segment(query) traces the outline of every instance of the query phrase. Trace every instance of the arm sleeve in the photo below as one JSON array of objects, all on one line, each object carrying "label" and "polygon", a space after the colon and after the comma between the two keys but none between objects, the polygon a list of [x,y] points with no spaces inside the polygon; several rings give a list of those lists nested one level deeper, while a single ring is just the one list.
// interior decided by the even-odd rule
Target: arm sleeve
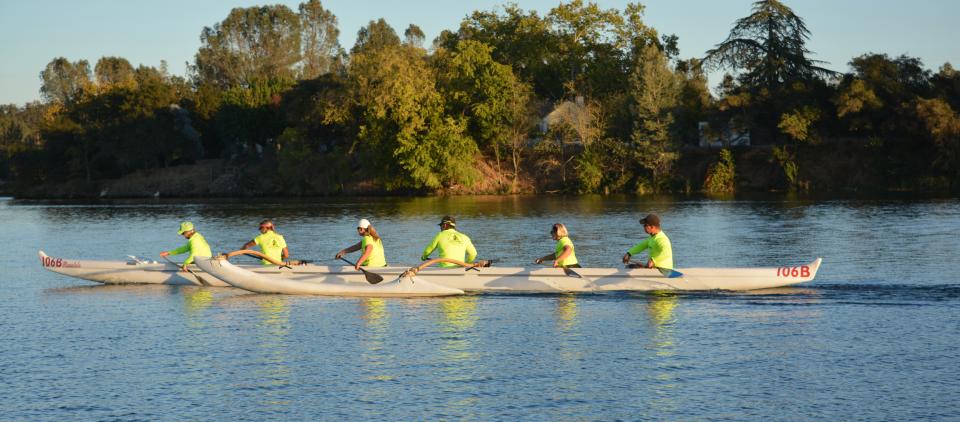
[{"label": "arm sleeve", "polygon": [[422,260],[426,260],[433,251],[437,247],[440,235],[440,233],[433,238],[431,242],[423,251],[421,258]]},{"label": "arm sleeve", "polygon": [[468,240],[466,246],[466,262],[468,263],[472,263],[475,259],[477,255],[477,251],[472,243],[472,241]]},{"label": "arm sleeve", "polygon": [[168,251],[170,255],[179,255],[190,251],[190,244],[189,242],[178,248]]},{"label": "arm sleeve", "polygon": [[635,255],[645,250],[649,247],[649,239],[647,240],[642,241],[631,248],[626,252],[630,254],[631,255]]}]

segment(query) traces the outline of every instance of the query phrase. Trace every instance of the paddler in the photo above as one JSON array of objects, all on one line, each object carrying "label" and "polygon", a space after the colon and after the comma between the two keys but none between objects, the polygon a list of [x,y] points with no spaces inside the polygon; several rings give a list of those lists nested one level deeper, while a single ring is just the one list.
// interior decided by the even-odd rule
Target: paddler
[{"label": "paddler", "polygon": [[[259,245],[264,255],[269,257],[276,261],[285,261],[289,256],[289,251],[286,243],[284,237],[276,232],[275,226],[271,220],[265,219],[259,223],[259,230],[261,234],[243,245],[240,249],[249,249],[257,245]],[[261,259],[262,266],[272,265],[272,261],[265,259]]]},{"label": "paddler", "polygon": [[362,219],[358,222],[357,229],[358,235],[362,237],[361,241],[338,252],[335,257],[337,260],[342,258],[348,253],[360,250],[364,251],[354,265],[355,270],[359,270],[361,266],[370,267],[383,267],[387,266],[382,240],[376,230],[367,219]]},{"label": "paddler", "polygon": [[[670,241],[661,229],[661,225],[660,218],[654,214],[650,214],[638,221],[643,225],[644,230],[650,237],[631,247],[623,257],[623,263],[628,265],[631,268],[654,268],[673,269],[672,247]],[[635,255],[647,249],[649,258],[644,264],[630,264],[631,255]]]},{"label": "paddler", "polygon": [[178,234],[184,236],[188,241],[184,246],[168,251],[164,251],[160,253],[160,257],[166,257],[170,255],[177,255],[189,252],[189,255],[180,267],[182,271],[186,271],[186,266],[194,262],[194,257],[212,257],[211,248],[205,239],[200,233],[196,231],[192,222],[187,221],[180,224]]},{"label": "paddler", "polygon": [[535,259],[534,262],[541,265],[545,260],[553,260],[553,267],[568,268],[581,268],[576,257],[573,243],[569,238],[568,231],[564,224],[558,223],[552,225],[551,234],[552,239],[556,241],[555,248],[555,252]]},{"label": "paddler", "polygon": [[[455,229],[456,222],[453,216],[444,216],[441,220],[440,225],[440,231],[432,240],[422,253],[421,260],[426,261],[435,249],[439,249],[438,253],[440,258],[449,258],[457,260],[462,260],[467,263],[472,263],[477,256],[477,252],[470,238],[464,234],[459,232]],[[457,264],[445,263],[438,264],[442,267],[457,267]],[[479,261],[480,266],[486,266],[487,261]]]}]

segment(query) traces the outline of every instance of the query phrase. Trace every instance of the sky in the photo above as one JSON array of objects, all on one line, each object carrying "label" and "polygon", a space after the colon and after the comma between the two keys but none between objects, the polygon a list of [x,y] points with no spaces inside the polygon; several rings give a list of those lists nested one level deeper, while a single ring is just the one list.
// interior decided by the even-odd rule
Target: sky
[{"label": "sky", "polygon": [[[282,3],[295,11],[300,1],[204,0],[83,0],[0,0],[0,104],[22,104],[40,99],[40,73],[51,60],[61,56],[73,61],[85,59],[93,66],[101,56],[124,57],[134,65],[159,66],[164,59],[171,74],[185,75],[187,62],[191,62],[200,45],[200,30],[222,21],[232,8]],[[838,71],[847,71],[850,59],[869,52],[920,57],[926,68],[936,71],[945,61],[960,66],[960,26],[955,22],[960,15],[960,0],[784,0],[806,23],[811,32],[807,47],[815,53],[810,58],[829,62],[825,67]],[[487,0],[460,1],[406,0],[326,0],[321,3],[338,17],[341,45],[348,50],[354,43],[357,31],[368,22],[383,17],[400,35],[411,22],[420,26],[426,35],[427,45],[444,29],[455,30],[463,18],[476,10],[498,9],[507,2]],[[679,38],[680,58],[702,57],[706,51],[725,39],[736,20],[749,14],[753,0],[649,0],[639,2],[646,7],[644,22],[662,34],[676,34]],[[542,17],[558,4],[558,0],[515,1],[523,10],[536,10]],[[597,0],[602,8],[623,10],[628,1]],[[710,86],[716,85],[719,74],[711,74]]]}]

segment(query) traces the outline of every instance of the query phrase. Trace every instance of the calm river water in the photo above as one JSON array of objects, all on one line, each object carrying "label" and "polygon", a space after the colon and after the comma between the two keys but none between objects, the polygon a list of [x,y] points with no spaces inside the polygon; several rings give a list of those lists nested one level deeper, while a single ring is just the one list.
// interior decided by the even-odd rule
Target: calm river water
[{"label": "calm river water", "polygon": [[[726,200],[659,198],[471,197],[238,203],[127,202],[84,205],[0,200],[0,327],[0,420],[218,420],[311,419],[740,420],[903,420],[960,418],[960,283],[960,201],[954,199],[894,200]],[[42,270],[36,252],[86,259],[124,259],[126,255],[150,256],[183,243],[175,231],[180,220],[192,220],[217,252],[235,249],[255,235],[259,219],[271,216],[296,257],[331,261],[336,251],[356,241],[356,220],[368,217],[381,232],[391,264],[414,264],[444,214],[456,215],[460,230],[472,237],[483,258],[497,259],[499,265],[517,266],[551,251],[550,223],[566,222],[584,266],[615,266],[626,249],[645,236],[636,220],[650,211],[661,214],[679,268],[701,266],[767,266],[806,263],[821,255],[825,260],[816,281],[800,287],[755,293],[708,292],[680,294],[525,295],[476,295],[439,299],[363,299],[258,295],[232,289],[164,286],[101,286]]]}]

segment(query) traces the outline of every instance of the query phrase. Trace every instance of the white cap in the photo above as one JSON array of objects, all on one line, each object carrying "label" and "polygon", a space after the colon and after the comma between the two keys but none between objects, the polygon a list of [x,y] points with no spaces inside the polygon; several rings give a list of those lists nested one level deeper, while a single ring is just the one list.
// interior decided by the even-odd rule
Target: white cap
[{"label": "white cap", "polygon": [[369,227],[370,227],[371,223],[366,219],[361,219],[359,222],[357,227],[360,228],[365,229]]}]

